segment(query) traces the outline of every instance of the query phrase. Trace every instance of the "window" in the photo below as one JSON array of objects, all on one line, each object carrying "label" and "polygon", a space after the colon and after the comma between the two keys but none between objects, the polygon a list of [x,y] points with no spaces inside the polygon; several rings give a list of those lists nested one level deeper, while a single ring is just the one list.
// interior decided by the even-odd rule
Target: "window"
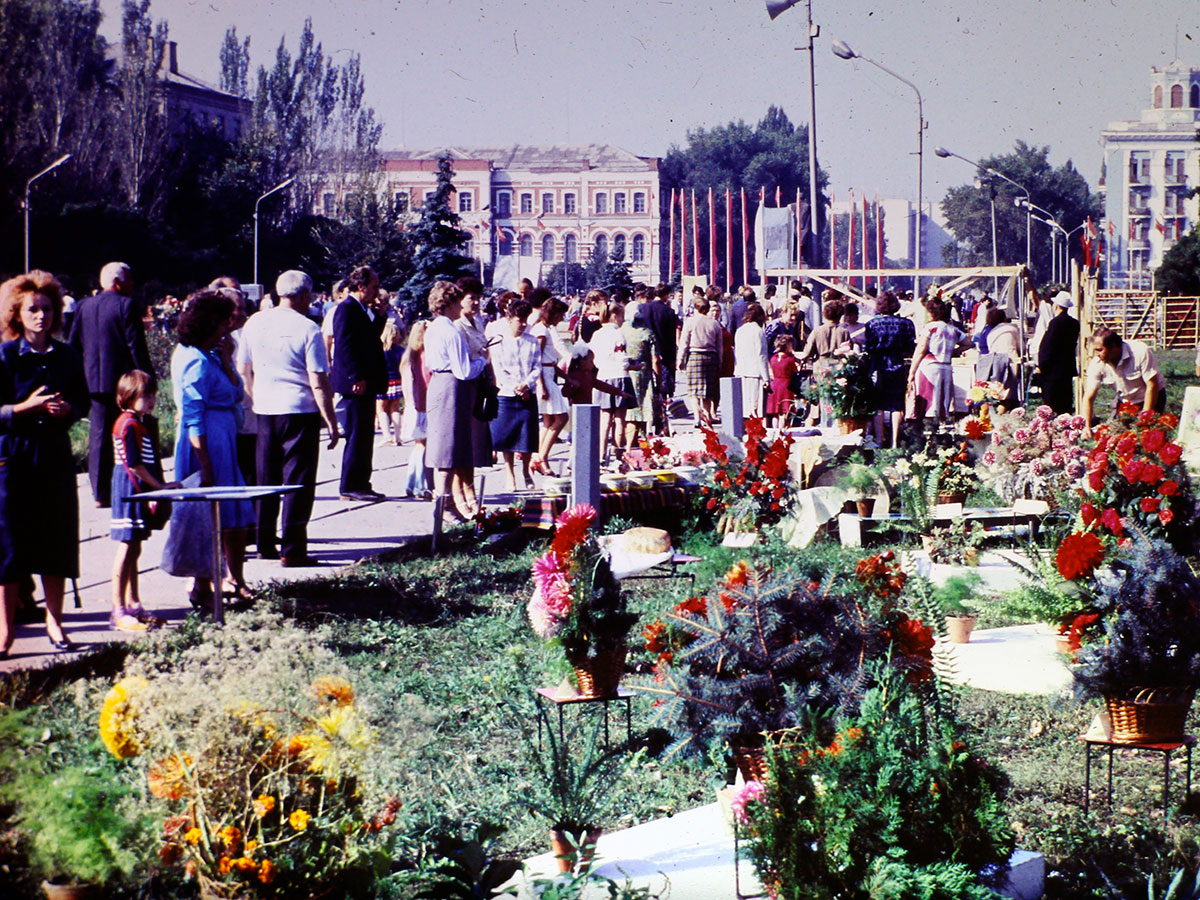
[{"label": "window", "polygon": [[576,195],[573,193],[566,193],[564,196],[564,214],[569,215],[574,215],[577,213],[576,202]]},{"label": "window", "polygon": [[1194,109],[1196,108],[1200,108],[1200,84],[1193,84],[1190,89],[1189,106]]},{"label": "window", "polygon": [[602,215],[607,214],[607,205],[608,195],[604,193],[599,193],[595,195],[595,213],[598,215]]},{"label": "window", "polygon": [[633,237],[632,242],[632,262],[645,262],[645,239],[644,235],[638,234]]},{"label": "window", "polygon": [[475,244],[474,240],[466,240],[461,246],[462,254],[468,258],[475,259]]},{"label": "window", "polygon": [[523,234],[520,239],[519,251],[519,255],[523,257],[533,257],[533,239],[531,235],[527,234]]},{"label": "window", "polygon": [[497,228],[498,235],[497,248],[499,254],[505,256],[511,255],[513,251],[513,236],[511,230],[503,228]]},{"label": "window", "polygon": [[577,240],[574,235],[568,234],[564,240],[564,250],[563,257],[566,262],[577,262]]},{"label": "window", "polygon": [[637,214],[644,214],[646,211],[646,194],[643,192],[635,192],[633,196],[633,212]]},{"label": "window", "polygon": [[1128,206],[1130,215],[1145,215],[1148,211],[1148,193],[1138,190],[1131,190],[1129,194],[1129,199]]},{"label": "window", "polygon": [[397,213],[402,214],[409,212],[410,196],[407,191],[403,191],[395,193],[395,201],[394,208]]},{"label": "window", "polygon": [[544,262],[554,261],[554,239],[552,234],[547,234],[543,236],[541,244],[541,255]]},{"label": "window", "polygon": [[459,203],[458,210],[461,213],[468,213],[473,211],[473,193],[469,191],[461,191],[458,196]]},{"label": "window", "polygon": [[497,194],[496,203],[496,215],[506,217],[510,215],[511,209],[511,194],[507,192],[502,192]]},{"label": "window", "polygon": [[533,195],[530,193],[522,193],[520,197],[520,213],[523,215],[527,215],[532,214],[533,206]]},{"label": "window", "polygon": [[1144,271],[1148,268],[1149,250],[1131,250],[1129,253],[1129,269],[1133,271]]},{"label": "window", "polygon": [[1153,108],[1158,109],[1162,107],[1163,99],[1163,91],[1161,85],[1155,85],[1153,92]]},{"label": "window", "polygon": [[613,238],[613,249],[611,255],[613,259],[619,260],[624,258],[626,250],[626,237],[622,234],[616,234]]},{"label": "window", "polygon": [[1177,84],[1172,86],[1170,96],[1170,104],[1171,108],[1182,108],[1183,104],[1183,90],[1182,85]]},{"label": "window", "polygon": [[325,217],[333,217],[335,214],[335,195],[331,192],[325,192],[322,197],[322,212]]},{"label": "window", "polygon": [[618,192],[614,194],[614,214],[622,214],[626,213],[626,195],[622,192]]},{"label": "window", "polygon": [[543,193],[541,199],[541,210],[542,214],[554,213],[554,195],[551,193]]},{"label": "window", "polygon": [[598,258],[606,256],[608,251],[608,238],[605,234],[600,234],[595,237],[593,254]]},{"label": "window", "polygon": [[1132,184],[1149,184],[1149,177],[1150,159],[1148,153],[1132,153],[1129,159],[1129,182]]},{"label": "window", "polygon": [[1165,164],[1165,180],[1168,185],[1181,185],[1186,183],[1186,176],[1185,172],[1186,156],[1184,152],[1178,151],[1170,151],[1166,153]]}]

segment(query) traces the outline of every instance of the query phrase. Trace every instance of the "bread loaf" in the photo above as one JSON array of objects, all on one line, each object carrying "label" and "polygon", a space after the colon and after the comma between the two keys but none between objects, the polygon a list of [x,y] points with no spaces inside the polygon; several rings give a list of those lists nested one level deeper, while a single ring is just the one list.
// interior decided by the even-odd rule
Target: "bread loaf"
[{"label": "bread loaf", "polygon": [[661,529],[646,527],[635,527],[624,532],[622,536],[623,550],[628,553],[635,553],[654,554],[667,552],[671,550],[671,538],[669,532]]}]

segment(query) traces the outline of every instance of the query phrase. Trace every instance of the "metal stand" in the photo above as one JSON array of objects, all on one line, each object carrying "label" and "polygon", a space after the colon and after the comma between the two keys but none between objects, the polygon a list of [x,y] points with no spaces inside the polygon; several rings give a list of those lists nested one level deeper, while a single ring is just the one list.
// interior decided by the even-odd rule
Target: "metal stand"
[{"label": "metal stand", "polygon": [[[631,720],[631,702],[634,692],[630,690],[618,687],[616,694],[608,697],[586,697],[578,695],[560,696],[555,688],[542,687],[535,690],[535,700],[540,707],[545,700],[554,703],[557,709],[560,745],[565,742],[564,710],[568,705],[601,703],[604,725],[605,747],[610,747],[609,705],[614,702],[625,702],[626,733],[626,744],[632,743]],[[538,726],[539,750],[542,745],[542,723],[539,715]]]},{"label": "metal stand", "polygon": [[734,858],[735,892],[736,900],[751,900],[768,896],[767,892],[763,890],[753,894],[747,894],[742,892],[740,884],[740,826],[735,814],[732,818],[734,841]]},{"label": "metal stand", "polygon": [[1186,735],[1179,741],[1158,743],[1143,743],[1119,742],[1101,738],[1094,738],[1083,735],[1077,739],[1085,744],[1085,777],[1083,811],[1086,817],[1090,807],[1090,777],[1093,747],[1099,747],[1102,751],[1107,750],[1108,763],[1107,768],[1107,796],[1110,807],[1112,802],[1113,776],[1113,753],[1115,749],[1157,752],[1163,755],[1163,812],[1167,815],[1170,784],[1170,758],[1175,751],[1181,748],[1186,749],[1185,801],[1190,795],[1190,790],[1192,763],[1192,747],[1197,741],[1196,736]]}]

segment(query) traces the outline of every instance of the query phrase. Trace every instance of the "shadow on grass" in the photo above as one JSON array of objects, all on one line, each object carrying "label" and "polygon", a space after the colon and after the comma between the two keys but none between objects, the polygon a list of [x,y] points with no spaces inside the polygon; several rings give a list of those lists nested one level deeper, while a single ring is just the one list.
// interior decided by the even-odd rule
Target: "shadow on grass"
[{"label": "shadow on grass", "polygon": [[43,666],[10,672],[0,677],[0,707],[23,708],[43,701],[58,687],[78,680],[101,677],[111,680],[120,672],[131,649],[125,641],[100,644],[97,648],[65,662],[54,660]]}]

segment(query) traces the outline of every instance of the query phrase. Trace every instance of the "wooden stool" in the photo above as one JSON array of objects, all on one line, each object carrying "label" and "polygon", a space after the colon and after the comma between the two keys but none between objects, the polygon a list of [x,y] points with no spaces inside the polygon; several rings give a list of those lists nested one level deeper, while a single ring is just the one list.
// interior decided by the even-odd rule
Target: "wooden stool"
[{"label": "wooden stool", "polygon": [[1180,741],[1153,743],[1120,742],[1102,738],[1082,735],[1077,739],[1085,744],[1085,788],[1083,808],[1084,814],[1088,815],[1090,800],[1090,775],[1093,747],[1099,747],[1102,751],[1106,749],[1108,756],[1107,779],[1107,794],[1110,807],[1112,802],[1113,764],[1113,750],[1120,749],[1157,752],[1163,754],[1163,804],[1164,816],[1167,812],[1170,782],[1169,764],[1171,755],[1181,748],[1186,748],[1186,766],[1185,801],[1190,795],[1190,789],[1192,758],[1192,748],[1198,739],[1194,736],[1185,734]]},{"label": "wooden stool", "polygon": [[[587,697],[580,695],[560,695],[557,688],[542,687],[535,690],[535,700],[540,706],[544,700],[555,705],[558,715],[559,736],[560,744],[565,741],[564,720],[564,708],[571,705],[597,703],[602,704],[604,723],[605,747],[610,746],[609,729],[609,705],[614,702],[624,702],[628,745],[632,741],[631,721],[631,702],[634,691],[619,687],[614,695],[606,697]],[[539,750],[542,742],[541,729],[541,719],[539,716]]]}]

